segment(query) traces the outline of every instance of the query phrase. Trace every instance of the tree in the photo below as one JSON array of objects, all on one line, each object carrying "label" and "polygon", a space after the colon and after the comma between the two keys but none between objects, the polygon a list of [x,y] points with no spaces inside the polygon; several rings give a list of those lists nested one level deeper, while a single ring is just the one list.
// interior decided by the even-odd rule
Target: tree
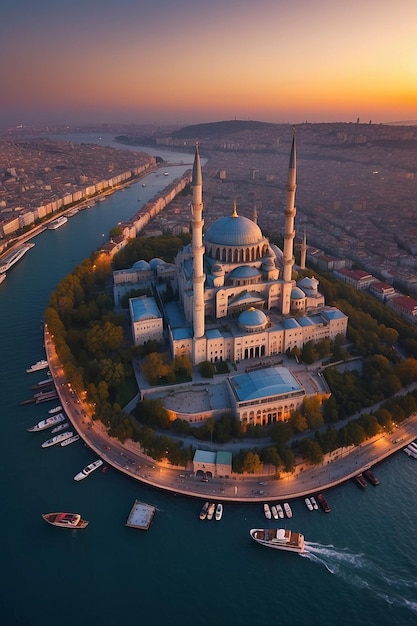
[{"label": "tree", "polygon": [[295,433],[299,433],[304,431],[308,429],[308,426],[307,421],[305,417],[301,412],[302,411],[294,411],[291,417],[290,422],[291,425]]},{"label": "tree", "polygon": [[321,402],[319,396],[313,396],[309,397],[305,397],[303,401],[302,410],[309,428],[313,430],[321,426],[324,422],[323,415],[321,409]]},{"label": "tree", "polygon": [[318,465],[323,462],[323,453],[321,448],[318,442],[311,439],[307,439],[302,442],[301,449],[302,456],[312,465]]},{"label": "tree", "polygon": [[258,474],[262,472],[262,463],[258,454],[254,452],[248,452],[245,457],[243,462],[242,471],[249,474]]}]

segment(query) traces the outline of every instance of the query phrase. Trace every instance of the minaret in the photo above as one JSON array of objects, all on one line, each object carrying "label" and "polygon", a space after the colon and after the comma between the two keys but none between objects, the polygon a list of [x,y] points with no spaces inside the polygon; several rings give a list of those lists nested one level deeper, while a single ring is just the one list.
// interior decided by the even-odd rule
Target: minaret
[{"label": "minaret", "polygon": [[204,336],[205,330],[204,307],[204,289],[205,275],[203,269],[203,258],[204,254],[203,237],[203,227],[204,221],[202,218],[203,205],[202,198],[202,176],[200,158],[198,147],[198,142],[196,142],[195,156],[192,174],[192,241],[191,245],[193,260],[193,329],[194,337],[193,362],[195,363],[205,359],[198,359],[198,354],[199,350],[196,345],[196,341]]},{"label": "minaret", "polygon": [[292,287],[292,269],[294,262],[294,239],[295,235],[294,224],[294,220],[296,213],[295,202],[296,180],[296,158],[295,135],[294,131],[286,186],[287,194],[286,206],[284,214],[285,218],[284,235],[283,264],[283,275],[282,314],[287,315],[290,311],[290,299]]},{"label": "minaret", "polygon": [[258,214],[257,207],[256,203],[254,203],[253,214],[253,221],[256,225],[258,222]]},{"label": "minaret", "polygon": [[300,269],[304,270],[306,267],[306,256],[307,252],[306,233],[306,229],[304,229],[303,242],[302,240],[300,255]]}]

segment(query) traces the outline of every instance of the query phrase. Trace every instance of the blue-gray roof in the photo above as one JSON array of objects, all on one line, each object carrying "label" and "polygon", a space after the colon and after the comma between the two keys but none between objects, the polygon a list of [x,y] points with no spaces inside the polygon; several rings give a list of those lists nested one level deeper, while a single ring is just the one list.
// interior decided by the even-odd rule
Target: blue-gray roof
[{"label": "blue-gray roof", "polygon": [[334,308],[335,309],[326,309],[322,311],[322,315],[329,320],[341,319],[346,318],[346,315],[338,309]]},{"label": "blue-gray roof", "polygon": [[293,318],[287,318],[283,320],[282,319],[282,324],[285,329],[287,330],[292,329],[296,329],[300,328],[300,323],[299,325],[298,321]]},{"label": "blue-gray roof", "polygon": [[230,379],[230,383],[239,402],[249,401],[269,397],[283,395],[296,392],[302,392],[303,388],[299,384],[288,369],[284,367],[274,367],[235,376]]},{"label": "blue-gray roof", "polygon": [[148,319],[152,319],[161,318],[162,316],[158,308],[154,299],[149,297],[138,297],[130,300],[131,307],[132,313],[132,318],[133,322],[137,322]]}]

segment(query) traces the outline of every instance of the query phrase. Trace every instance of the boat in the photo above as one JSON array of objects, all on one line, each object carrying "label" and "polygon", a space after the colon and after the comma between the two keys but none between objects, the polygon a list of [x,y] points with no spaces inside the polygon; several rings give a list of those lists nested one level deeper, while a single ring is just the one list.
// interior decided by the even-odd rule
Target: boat
[{"label": "boat", "polygon": [[0,263],[0,273],[5,273],[23,257],[30,249],[34,247],[35,244],[31,243],[27,243],[21,246],[20,246],[10,253],[3,258]]},{"label": "boat", "polygon": [[408,446],[403,449],[406,454],[411,457],[417,459],[417,452]]},{"label": "boat", "polygon": [[59,228],[68,222],[68,218],[65,216],[61,216],[56,219],[52,221],[48,224],[48,229],[53,230],[55,230]]},{"label": "boat", "polygon": [[270,508],[268,504],[266,502],[263,506],[264,514],[266,518],[266,519],[270,520],[272,516]]},{"label": "boat", "polygon": [[60,443],[66,439],[68,439],[74,435],[73,431],[70,431],[66,432],[60,433],[47,440],[42,443],[42,448],[45,448],[50,447],[59,443]]},{"label": "boat", "polygon": [[300,533],[292,531],[288,529],[278,528],[272,529],[250,529],[250,536],[258,543],[267,547],[280,550],[302,553],[305,551],[304,546],[304,536]]},{"label": "boat", "polygon": [[408,446],[410,449],[415,451],[416,453],[417,451],[417,444],[415,442],[411,442]]},{"label": "boat", "polygon": [[331,509],[325,498],[323,494],[318,494],[317,496],[317,500],[320,506],[325,513],[329,513],[331,510]]},{"label": "boat", "polygon": [[43,514],[42,516],[45,521],[52,525],[63,528],[77,529],[81,529],[86,527],[89,522],[81,518],[81,514],[61,512],[56,513],[51,513]]},{"label": "boat", "polygon": [[380,484],[380,483],[379,479],[373,474],[373,472],[369,469],[363,472],[364,477],[374,486],[376,486]]},{"label": "boat", "polygon": [[142,187],[146,187],[146,184],[144,183],[142,183]]},{"label": "boat", "polygon": [[309,511],[313,511],[313,504],[311,502],[310,498],[306,497],[304,500],[305,504]]},{"label": "boat", "polygon": [[81,437],[77,434],[76,434],[62,441],[61,441],[60,445],[64,447],[65,446],[69,445],[74,442],[78,441],[80,438]]},{"label": "boat", "polygon": [[207,500],[203,505],[199,515],[199,519],[201,520],[205,520],[206,519],[209,506],[209,502]]},{"label": "boat", "polygon": [[59,413],[51,416],[39,422],[34,426],[27,429],[30,432],[34,432],[41,431],[61,423],[66,419],[63,413]]},{"label": "boat", "polygon": [[270,509],[271,509],[272,516],[276,521],[279,518],[277,509],[275,505],[271,505]]},{"label": "boat", "polygon": [[69,424],[70,423],[66,422],[58,425],[53,428],[52,427],[51,434],[54,434],[62,431],[68,428]]},{"label": "boat", "polygon": [[292,518],[292,511],[290,506],[289,503],[284,503],[284,506],[283,504],[285,514],[287,517],[288,518]]},{"label": "boat", "polygon": [[318,505],[316,500],[313,495],[312,497],[311,495],[310,500],[310,501],[312,505],[314,510],[318,510]]},{"label": "boat", "polygon": [[41,390],[50,387],[54,384],[54,381],[52,377],[50,377],[41,381],[40,381],[31,387],[31,389],[36,390]]},{"label": "boat", "polygon": [[276,507],[278,515],[280,519],[284,519],[285,515],[281,504],[277,504]]},{"label": "boat", "polygon": [[223,513],[223,507],[222,503],[218,503],[215,510],[215,517],[216,521],[220,521],[222,517]]},{"label": "boat", "polygon": [[361,473],[354,477],[354,479],[355,481],[358,486],[363,489],[366,488],[367,484],[367,483],[362,473]]},{"label": "boat", "polygon": [[167,176],[170,174],[168,172],[163,172],[165,173],[162,175]]},{"label": "boat", "polygon": [[26,370],[27,373],[30,373],[45,369],[48,367],[48,361],[45,359],[43,359],[38,361],[27,369]]},{"label": "boat", "polygon": [[207,519],[210,520],[212,519],[215,512],[215,503],[210,503],[207,512]]},{"label": "boat", "polygon": [[76,481],[80,481],[84,479],[89,476],[92,472],[102,465],[103,465],[103,460],[99,459],[87,465],[83,470],[82,470],[74,476],[74,480]]},{"label": "boat", "polygon": [[6,272],[4,272],[0,274],[0,284],[2,284],[6,278]]},{"label": "boat", "polygon": [[62,406],[60,405],[49,410],[48,413],[51,414],[60,413],[58,412],[62,411]]}]

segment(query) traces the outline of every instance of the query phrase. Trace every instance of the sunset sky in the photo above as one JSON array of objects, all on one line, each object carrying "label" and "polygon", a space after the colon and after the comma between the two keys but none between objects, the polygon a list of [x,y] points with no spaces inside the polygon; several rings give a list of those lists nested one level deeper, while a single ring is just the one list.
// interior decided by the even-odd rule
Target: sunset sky
[{"label": "sunset sky", "polygon": [[194,0],[56,0],[6,0],[0,14],[0,128],[21,124],[63,124],[104,122],[185,124],[231,119],[249,119],[273,122],[342,121],[386,122],[417,119],[417,0]]}]

